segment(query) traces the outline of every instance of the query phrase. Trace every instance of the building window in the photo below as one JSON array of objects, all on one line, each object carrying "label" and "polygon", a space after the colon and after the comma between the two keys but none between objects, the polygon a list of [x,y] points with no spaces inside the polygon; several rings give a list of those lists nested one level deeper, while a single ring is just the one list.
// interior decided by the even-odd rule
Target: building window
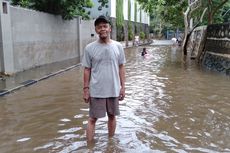
[{"label": "building window", "polygon": [[5,2],[2,3],[3,9],[3,13],[6,14],[7,14],[7,3]]}]

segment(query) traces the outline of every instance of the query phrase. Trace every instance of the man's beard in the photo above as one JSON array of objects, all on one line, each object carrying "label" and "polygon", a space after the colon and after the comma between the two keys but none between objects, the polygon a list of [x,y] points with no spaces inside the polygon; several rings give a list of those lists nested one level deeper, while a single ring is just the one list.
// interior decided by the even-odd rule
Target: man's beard
[{"label": "man's beard", "polygon": [[108,36],[107,34],[107,36],[103,36],[99,35],[99,38],[102,40],[106,40]]}]

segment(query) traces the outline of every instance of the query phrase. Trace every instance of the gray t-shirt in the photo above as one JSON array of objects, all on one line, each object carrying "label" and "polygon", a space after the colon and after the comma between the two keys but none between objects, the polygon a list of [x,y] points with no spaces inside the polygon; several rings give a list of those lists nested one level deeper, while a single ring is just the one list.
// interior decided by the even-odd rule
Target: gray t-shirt
[{"label": "gray t-shirt", "polygon": [[86,46],[84,51],[84,55],[82,60],[82,64],[84,67],[91,68],[90,85],[90,96],[93,97],[100,98],[117,97],[119,96],[120,88],[119,65],[124,64],[126,61],[123,48],[121,44],[118,42],[113,40],[108,44],[104,44],[100,43],[97,39],[97,41],[91,43]]}]

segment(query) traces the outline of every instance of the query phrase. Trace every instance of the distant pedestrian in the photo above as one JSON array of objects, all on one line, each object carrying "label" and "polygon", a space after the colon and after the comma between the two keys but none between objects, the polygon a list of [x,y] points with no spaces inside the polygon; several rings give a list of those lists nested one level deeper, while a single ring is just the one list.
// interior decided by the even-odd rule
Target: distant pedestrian
[{"label": "distant pedestrian", "polygon": [[178,46],[181,46],[182,40],[183,39],[179,36],[177,40]]},{"label": "distant pedestrian", "polygon": [[138,46],[139,44],[139,36],[135,36],[134,39],[135,39],[134,42],[135,46]]},{"label": "distant pedestrian", "polygon": [[143,50],[141,54],[143,56],[145,56],[147,53],[146,48],[143,48]]},{"label": "distant pedestrian", "polygon": [[116,126],[116,115],[120,115],[119,108],[119,100],[123,100],[125,96],[125,69],[124,65],[126,61],[124,51],[122,45],[118,42],[111,39],[110,38],[111,27],[110,22],[105,16],[100,16],[94,21],[95,30],[99,37],[97,40],[89,44],[85,47],[82,63],[84,67],[84,78],[83,97],[86,103],[89,103],[89,116],[87,128],[86,133],[88,142],[90,142],[94,139],[95,129],[95,125],[98,118],[105,117],[106,113],[108,117],[108,132],[109,137],[113,136],[115,132]]},{"label": "distant pedestrian", "polygon": [[170,40],[172,40],[175,45],[177,43],[177,39],[174,37]]}]

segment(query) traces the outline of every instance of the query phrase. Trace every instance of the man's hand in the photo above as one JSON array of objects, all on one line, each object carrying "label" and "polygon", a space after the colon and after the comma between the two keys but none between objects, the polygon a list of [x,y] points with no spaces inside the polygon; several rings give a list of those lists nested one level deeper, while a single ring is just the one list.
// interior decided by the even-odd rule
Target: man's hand
[{"label": "man's hand", "polygon": [[89,88],[83,88],[83,96],[85,103],[88,103],[90,100]]},{"label": "man's hand", "polygon": [[125,88],[123,86],[120,90],[119,100],[121,101],[124,100],[125,94]]}]

